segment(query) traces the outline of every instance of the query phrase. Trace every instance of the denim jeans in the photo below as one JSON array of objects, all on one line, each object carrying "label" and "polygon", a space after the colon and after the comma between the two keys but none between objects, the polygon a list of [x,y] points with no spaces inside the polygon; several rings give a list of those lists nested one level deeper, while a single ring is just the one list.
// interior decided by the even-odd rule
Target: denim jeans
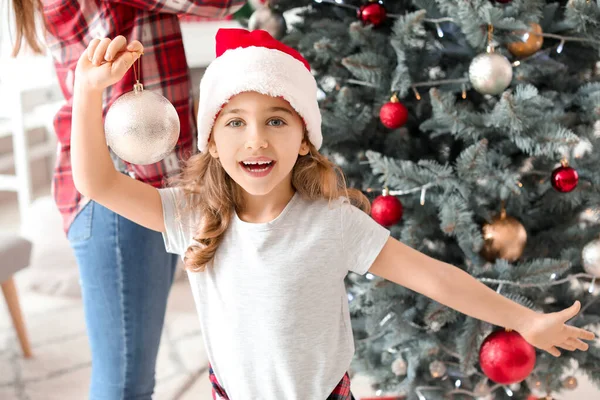
[{"label": "denim jeans", "polygon": [[94,202],[90,202],[79,213],[69,229],[68,238],[74,251],[79,267],[86,324],[92,357],[92,367],[90,393],[90,400],[151,399],[155,383],[155,367],[167,301],[177,261],[177,256],[166,252],[161,233],[142,227]]}]

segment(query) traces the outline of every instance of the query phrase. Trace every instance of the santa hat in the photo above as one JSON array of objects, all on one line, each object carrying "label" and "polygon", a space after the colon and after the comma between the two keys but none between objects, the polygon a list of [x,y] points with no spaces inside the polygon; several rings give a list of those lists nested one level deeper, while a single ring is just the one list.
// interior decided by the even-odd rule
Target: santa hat
[{"label": "santa hat", "polygon": [[200,95],[198,111],[198,148],[202,153],[207,147],[209,138],[215,120],[223,106],[234,96],[242,92],[253,91],[275,97],[281,97],[287,101],[304,120],[310,142],[319,150],[322,143],[321,116],[317,101],[317,86],[307,61],[295,50],[274,39],[268,32],[261,30],[248,31],[243,29],[219,29],[216,35],[216,58],[207,68],[200,84]]}]

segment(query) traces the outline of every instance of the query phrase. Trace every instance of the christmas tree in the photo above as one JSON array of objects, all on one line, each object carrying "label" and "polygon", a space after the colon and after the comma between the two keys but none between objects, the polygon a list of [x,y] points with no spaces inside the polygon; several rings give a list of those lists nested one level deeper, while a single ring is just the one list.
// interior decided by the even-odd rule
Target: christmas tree
[{"label": "christmas tree", "polygon": [[[597,0],[558,2],[535,0],[428,0],[369,2],[338,0],[255,0],[261,14],[250,20],[251,28],[263,28],[283,36],[284,14],[289,28],[282,40],[299,50],[309,60],[320,88],[325,153],[342,167],[350,186],[362,189],[373,199],[372,217],[389,228],[396,238],[420,251],[461,268],[505,296],[538,311],[554,312],[571,306],[576,299],[582,303],[581,313],[570,324],[591,329],[600,322],[600,303],[595,279],[600,276],[600,64],[600,4]],[[533,349],[516,334],[466,316],[407,289],[368,274],[348,276],[347,281],[356,347],[353,371],[369,375],[380,392],[405,394],[408,399],[526,399],[530,396],[555,396],[577,385],[576,378],[567,374],[573,366],[600,386],[600,349],[593,343],[588,352],[567,352],[558,358]]]}]

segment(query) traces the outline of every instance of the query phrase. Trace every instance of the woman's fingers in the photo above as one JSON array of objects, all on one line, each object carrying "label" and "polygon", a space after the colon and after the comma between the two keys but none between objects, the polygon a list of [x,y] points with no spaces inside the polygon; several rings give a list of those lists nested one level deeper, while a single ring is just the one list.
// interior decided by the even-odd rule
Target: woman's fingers
[{"label": "woman's fingers", "polygon": [[595,339],[596,335],[592,332],[584,329],[573,326],[568,326],[568,331],[569,336],[585,340],[591,340]]},{"label": "woman's fingers", "polygon": [[570,351],[572,351],[576,350],[576,347],[572,345],[567,342],[563,342],[562,344],[557,345],[557,347]]},{"label": "woman's fingers", "polygon": [[589,345],[579,339],[571,338],[569,338],[565,343],[575,348],[583,351],[587,351],[589,347]]},{"label": "woman's fingers", "polygon": [[119,52],[123,51],[127,43],[126,37],[119,35],[112,40],[109,44],[106,50],[104,57],[104,61],[112,61],[116,57]]},{"label": "woman's fingers", "polygon": [[552,355],[556,357],[559,357],[561,354],[559,350],[555,347],[553,346],[549,348],[546,351]]},{"label": "woman's fingers", "polygon": [[95,51],[101,40],[99,39],[93,39],[89,44],[87,48],[87,52],[88,60],[91,62],[93,62],[94,56]]},{"label": "woman's fingers", "polygon": [[107,38],[103,38],[100,42],[96,48],[94,53],[93,60],[93,64],[96,65],[100,65],[104,60],[105,55],[109,45],[111,43],[111,39]]},{"label": "woman's fingers", "polygon": [[138,54],[143,54],[144,50],[144,48],[142,44],[137,40],[132,40],[127,47],[127,50],[133,52],[140,53]]}]

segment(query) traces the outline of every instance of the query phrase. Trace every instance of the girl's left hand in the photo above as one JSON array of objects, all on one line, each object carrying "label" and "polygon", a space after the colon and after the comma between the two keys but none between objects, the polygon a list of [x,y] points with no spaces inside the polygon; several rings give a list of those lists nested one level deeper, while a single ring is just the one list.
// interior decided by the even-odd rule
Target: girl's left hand
[{"label": "girl's left hand", "polygon": [[525,322],[524,327],[519,330],[524,339],[534,346],[548,352],[557,358],[561,353],[558,348],[571,351],[578,350],[586,351],[590,346],[581,340],[594,340],[595,334],[587,330],[564,324],[570,319],[577,315],[581,307],[580,301],[576,301],[572,306],[559,312],[544,314],[537,314],[532,320]]}]

